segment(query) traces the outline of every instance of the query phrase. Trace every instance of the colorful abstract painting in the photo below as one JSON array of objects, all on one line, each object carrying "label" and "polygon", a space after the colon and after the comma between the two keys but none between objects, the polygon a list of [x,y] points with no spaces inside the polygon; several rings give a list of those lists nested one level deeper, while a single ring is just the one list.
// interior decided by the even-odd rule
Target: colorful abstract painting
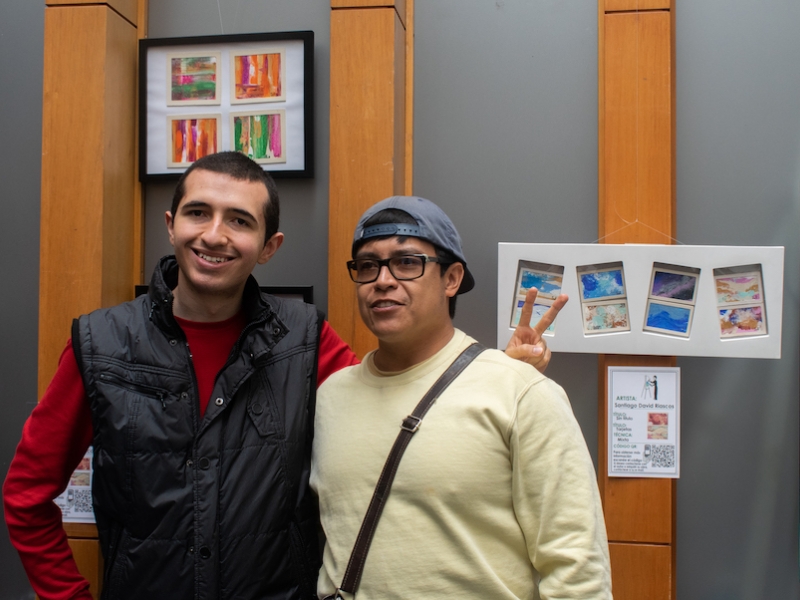
[{"label": "colorful abstract painting", "polygon": [[590,271],[578,274],[581,286],[582,300],[596,300],[600,299],[624,296],[625,292],[624,282],[622,269],[616,269],[600,271]]},{"label": "colorful abstract painting", "polygon": [[690,302],[694,301],[696,292],[698,278],[696,275],[667,271],[659,270],[655,269],[653,275],[651,295],[667,299]]},{"label": "colorful abstract painting", "polygon": [[190,116],[168,117],[168,121],[170,133],[168,138],[171,142],[168,157],[168,166],[173,167],[186,166],[204,156],[217,152],[219,148],[218,143],[220,118],[216,115],[194,115]]},{"label": "colorful abstract painting", "polygon": [[285,111],[281,110],[253,113],[231,114],[231,122],[233,141],[232,145],[234,150],[243,153],[259,163],[269,163],[286,162],[285,141]]},{"label": "colorful abstract painting", "polygon": [[561,292],[563,281],[563,275],[554,273],[541,272],[524,268],[520,268],[520,277],[519,294],[523,294],[533,287],[537,287],[538,293],[537,298],[555,300]]},{"label": "colorful abstract painting", "polygon": [[758,335],[763,335],[767,333],[763,306],[758,305],[754,306],[745,306],[719,309],[719,316],[721,328],[721,337],[734,337]]},{"label": "colorful abstract painting", "polygon": [[750,303],[763,301],[763,294],[761,286],[761,277],[759,273],[744,273],[736,275],[720,276],[716,276],[717,304],[724,304],[750,302]]},{"label": "colorful abstract painting", "polygon": [[630,331],[627,302],[611,302],[609,303],[598,304],[588,303],[583,305],[584,321],[584,331],[587,333],[594,333],[618,331]]},{"label": "colorful abstract painting", "polygon": [[284,51],[273,52],[238,54],[232,55],[233,88],[230,103],[261,102],[278,101],[285,100],[284,71]]},{"label": "colorful abstract painting", "polygon": [[167,100],[167,105],[189,105],[220,104],[221,100],[220,64],[221,58],[220,53],[209,53],[205,54],[189,56],[183,55],[168,55],[168,64],[169,92]]},{"label": "colorful abstract painting", "polygon": [[[534,303],[530,321],[530,326],[533,327],[538,323],[550,307],[549,305]],[[524,299],[517,300],[512,317],[512,327],[518,327],[522,309],[524,303]],[[555,321],[544,331],[551,333],[554,332]]]},{"label": "colorful abstract painting", "polygon": [[692,319],[693,307],[688,305],[680,305],[658,302],[650,300],[647,306],[647,312],[644,329],[651,331],[683,336],[688,336]]}]

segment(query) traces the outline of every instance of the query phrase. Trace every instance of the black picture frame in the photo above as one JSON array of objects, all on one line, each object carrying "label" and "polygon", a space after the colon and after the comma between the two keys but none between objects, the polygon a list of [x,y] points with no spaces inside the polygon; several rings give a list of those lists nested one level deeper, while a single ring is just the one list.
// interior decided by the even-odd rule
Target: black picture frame
[{"label": "black picture frame", "polygon": [[[314,124],[313,117],[314,95],[313,75],[314,69],[314,31],[294,31],[228,35],[141,39],[139,45],[139,178],[142,183],[177,180],[190,164],[189,160],[169,166],[173,159],[168,148],[173,147],[169,119],[186,121],[191,116],[217,118],[216,150],[233,150],[231,121],[248,113],[283,113],[279,119],[286,142],[281,145],[285,162],[269,162],[263,166],[274,178],[312,178],[314,174]],[[281,84],[285,86],[284,99],[234,100],[231,91],[235,87],[231,57],[263,51],[283,51],[281,63],[286,72]],[[168,68],[169,59],[180,55],[195,56],[216,55],[214,77],[217,84],[216,98],[212,101],[180,98],[177,105],[167,103],[176,101],[169,95]]]}]

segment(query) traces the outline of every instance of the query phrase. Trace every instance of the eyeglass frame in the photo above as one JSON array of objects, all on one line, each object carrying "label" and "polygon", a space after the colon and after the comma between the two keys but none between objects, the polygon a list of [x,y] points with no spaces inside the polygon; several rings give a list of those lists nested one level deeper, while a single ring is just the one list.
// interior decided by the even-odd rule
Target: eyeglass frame
[{"label": "eyeglass frame", "polygon": [[[411,281],[422,277],[425,273],[425,267],[428,262],[439,263],[443,267],[447,265],[452,264],[436,256],[432,256],[421,253],[411,253],[398,255],[383,259],[369,258],[359,258],[347,261],[346,263],[349,275],[352,281],[358,284],[363,284],[372,283],[378,279],[384,266],[386,267],[393,278],[398,281]],[[407,257],[413,257],[423,259],[422,266],[422,270],[419,275],[409,278],[396,276],[390,265],[390,261]],[[353,277],[356,270],[356,262],[361,260],[370,260],[378,263],[378,269],[375,277],[368,281],[358,281]]]}]

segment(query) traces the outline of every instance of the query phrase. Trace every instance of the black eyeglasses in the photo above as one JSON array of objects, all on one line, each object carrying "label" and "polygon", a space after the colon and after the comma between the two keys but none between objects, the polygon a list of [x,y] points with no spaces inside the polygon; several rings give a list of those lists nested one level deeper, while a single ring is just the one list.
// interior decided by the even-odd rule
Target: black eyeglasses
[{"label": "black eyeglasses", "polygon": [[438,258],[422,254],[406,254],[383,259],[363,258],[348,261],[347,265],[351,279],[357,283],[370,283],[376,281],[383,267],[387,266],[392,276],[397,280],[412,280],[420,277],[424,274],[426,262],[441,262]]}]

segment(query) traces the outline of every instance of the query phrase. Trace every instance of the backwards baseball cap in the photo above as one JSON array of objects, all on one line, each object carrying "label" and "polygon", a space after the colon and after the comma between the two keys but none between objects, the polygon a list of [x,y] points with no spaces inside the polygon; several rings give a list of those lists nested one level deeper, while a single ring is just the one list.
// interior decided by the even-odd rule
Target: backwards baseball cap
[{"label": "backwards baseball cap", "polygon": [[[419,238],[427,241],[438,247],[451,253],[464,265],[464,275],[457,294],[463,294],[474,288],[474,279],[467,266],[458,232],[449,217],[434,203],[424,198],[408,196],[393,196],[379,202],[368,209],[361,217],[355,230],[352,248],[353,257],[359,246],[371,238],[393,236],[406,236]],[[384,223],[365,227],[365,223],[378,213],[387,209],[402,210],[414,219],[418,225],[403,223]]]}]

